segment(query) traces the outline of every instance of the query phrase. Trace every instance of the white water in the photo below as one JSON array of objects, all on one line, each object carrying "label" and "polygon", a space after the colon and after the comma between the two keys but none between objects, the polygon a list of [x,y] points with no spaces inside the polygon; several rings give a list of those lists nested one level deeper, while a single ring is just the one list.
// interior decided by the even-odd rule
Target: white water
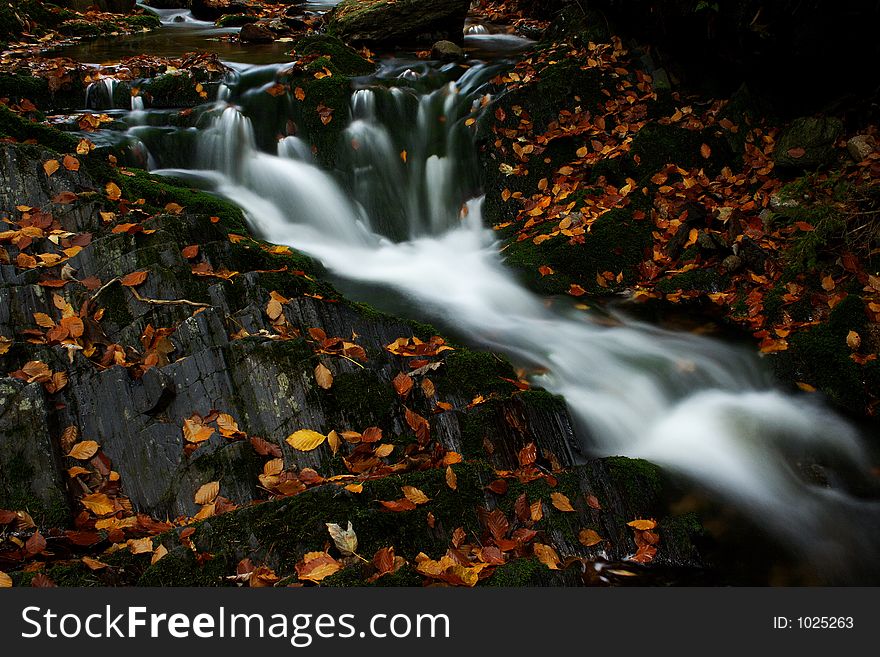
[{"label": "white water", "polygon": [[[617,454],[646,458],[692,479],[736,506],[814,562],[831,571],[855,557],[871,554],[877,542],[858,522],[876,523],[877,505],[807,483],[796,473],[796,460],[817,451],[855,471],[866,472],[869,466],[855,430],[807,396],[794,397],[777,391],[750,353],[708,338],[664,330],[617,316],[613,322],[572,311],[556,310],[520,285],[501,261],[492,233],[481,224],[480,199],[465,201],[468,156],[461,154],[462,121],[479,97],[479,88],[488,75],[474,67],[457,82],[413,99],[410,90],[383,90],[384,102],[405,115],[407,103],[416,105],[414,120],[406,129],[409,156],[404,164],[396,129],[399,118],[379,111],[374,90],[362,90],[352,97],[352,122],[344,138],[358,143],[348,162],[353,199],[327,174],[297,156],[302,146],[288,137],[277,147],[282,158],[257,151],[251,121],[233,106],[226,107],[200,141],[199,161],[222,194],[242,205],[256,229],[273,242],[288,244],[315,256],[339,276],[404,293],[414,306],[453,325],[476,342],[548,371],[534,382],[564,396],[578,424],[583,453]],[[375,214],[383,207],[399,210],[405,223],[403,241],[387,239],[389,219]]]}]

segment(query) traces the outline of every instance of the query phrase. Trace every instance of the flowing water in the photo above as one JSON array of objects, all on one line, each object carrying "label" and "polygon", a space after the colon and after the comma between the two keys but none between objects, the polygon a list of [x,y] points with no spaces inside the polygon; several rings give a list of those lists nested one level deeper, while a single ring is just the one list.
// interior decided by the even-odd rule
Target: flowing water
[{"label": "flowing water", "polygon": [[[487,101],[487,84],[502,64],[449,65],[386,59],[375,75],[359,80],[351,102],[350,121],[339,143],[338,170],[331,174],[314,164],[306,133],[277,140],[277,118],[298,120],[293,99],[272,99],[262,91],[272,85],[282,66],[238,66],[202,119],[186,164],[161,146],[171,127],[147,128],[144,107],[134,108],[132,133],[150,150],[150,158],[168,174],[190,177],[242,206],[255,230],[268,240],[292,246],[319,259],[340,279],[354,282],[379,305],[390,296],[402,297],[423,316],[444,322],[475,343],[507,354],[516,362],[535,369],[534,383],[563,396],[577,424],[583,455],[623,455],[648,459],[688,478],[733,505],[831,578],[842,576],[853,561],[867,560],[876,551],[878,504],[846,493],[846,482],[868,474],[869,463],[856,430],[808,395],[794,396],[779,391],[753,354],[739,347],[689,333],[669,331],[615,314],[586,313],[551,303],[525,289],[503,263],[492,232],[483,224],[476,150],[466,117]],[[814,458],[828,465],[830,488],[807,482],[797,466]]]}]

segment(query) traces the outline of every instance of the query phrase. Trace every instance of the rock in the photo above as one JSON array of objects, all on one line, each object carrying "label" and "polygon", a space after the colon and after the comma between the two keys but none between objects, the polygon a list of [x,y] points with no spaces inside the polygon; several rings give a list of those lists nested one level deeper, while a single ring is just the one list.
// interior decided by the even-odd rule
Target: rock
[{"label": "rock", "polygon": [[245,2],[238,0],[191,0],[191,10],[194,17],[200,20],[211,21],[215,21],[227,14],[235,14],[250,13],[251,9]]},{"label": "rock", "polygon": [[834,156],[836,142],[843,132],[843,124],[839,119],[831,117],[825,118],[803,117],[794,120],[780,135],[773,156],[777,166],[806,171],[816,169],[830,162]]},{"label": "rock", "polygon": [[126,14],[132,11],[135,7],[135,0],[68,0],[67,5],[73,10],[81,12],[86,12],[92,7],[97,6],[100,11],[112,13]]},{"label": "rock", "polygon": [[869,155],[875,151],[876,145],[872,137],[865,135],[856,135],[847,142],[847,148],[850,155],[855,162],[860,162],[866,159]]},{"label": "rock", "polygon": [[435,43],[432,48],[431,55],[432,59],[448,62],[458,60],[464,56],[464,52],[460,46],[448,40],[442,40]]},{"label": "rock", "polygon": [[191,3],[190,0],[145,0],[144,4],[150,7],[161,9],[184,9],[189,8]]},{"label": "rock", "polygon": [[0,509],[28,511],[38,525],[44,527],[61,525],[69,519],[70,511],[58,453],[50,435],[49,422],[51,411],[42,387],[38,384],[26,385],[17,379],[1,378],[0,383],[0,499]]},{"label": "rock", "polygon": [[250,23],[242,26],[239,35],[239,41],[244,44],[250,43],[257,44],[273,43],[275,37],[271,30],[267,27],[263,25],[255,23]]},{"label": "rock", "polygon": [[726,271],[730,273],[738,271],[742,266],[742,260],[738,256],[734,255],[729,255],[722,261],[722,265]]},{"label": "rock", "polygon": [[464,22],[470,5],[470,0],[434,0],[429,3],[418,0],[344,0],[327,14],[327,30],[350,43],[377,45],[429,45],[441,39],[461,43],[463,39]]}]

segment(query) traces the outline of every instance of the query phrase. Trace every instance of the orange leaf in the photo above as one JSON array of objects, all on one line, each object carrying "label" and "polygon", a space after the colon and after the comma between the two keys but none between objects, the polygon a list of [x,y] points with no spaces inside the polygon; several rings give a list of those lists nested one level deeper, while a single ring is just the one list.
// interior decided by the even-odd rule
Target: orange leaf
[{"label": "orange leaf", "polygon": [[51,159],[43,163],[43,169],[47,176],[51,176],[58,170],[60,166],[58,161],[54,159]]},{"label": "orange leaf", "polygon": [[568,497],[560,492],[555,492],[551,494],[552,505],[559,510],[565,512],[575,512]]},{"label": "orange leaf", "polygon": [[146,280],[148,273],[147,271],[136,271],[138,272],[133,272],[123,277],[120,282],[123,286],[130,287],[136,287],[142,284]]}]

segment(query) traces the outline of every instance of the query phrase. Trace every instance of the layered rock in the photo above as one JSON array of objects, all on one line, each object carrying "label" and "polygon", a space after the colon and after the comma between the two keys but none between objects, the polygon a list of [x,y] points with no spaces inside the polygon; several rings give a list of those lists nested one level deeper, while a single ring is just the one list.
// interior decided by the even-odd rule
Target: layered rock
[{"label": "layered rock", "polygon": [[327,29],[349,43],[379,46],[388,45],[400,46],[418,44],[429,46],[439,40],[445,40],[462,43],[464,21],[470,5],[469,0],[438,0],[427,3],[417,0],[344,0],[327,15]]}]

